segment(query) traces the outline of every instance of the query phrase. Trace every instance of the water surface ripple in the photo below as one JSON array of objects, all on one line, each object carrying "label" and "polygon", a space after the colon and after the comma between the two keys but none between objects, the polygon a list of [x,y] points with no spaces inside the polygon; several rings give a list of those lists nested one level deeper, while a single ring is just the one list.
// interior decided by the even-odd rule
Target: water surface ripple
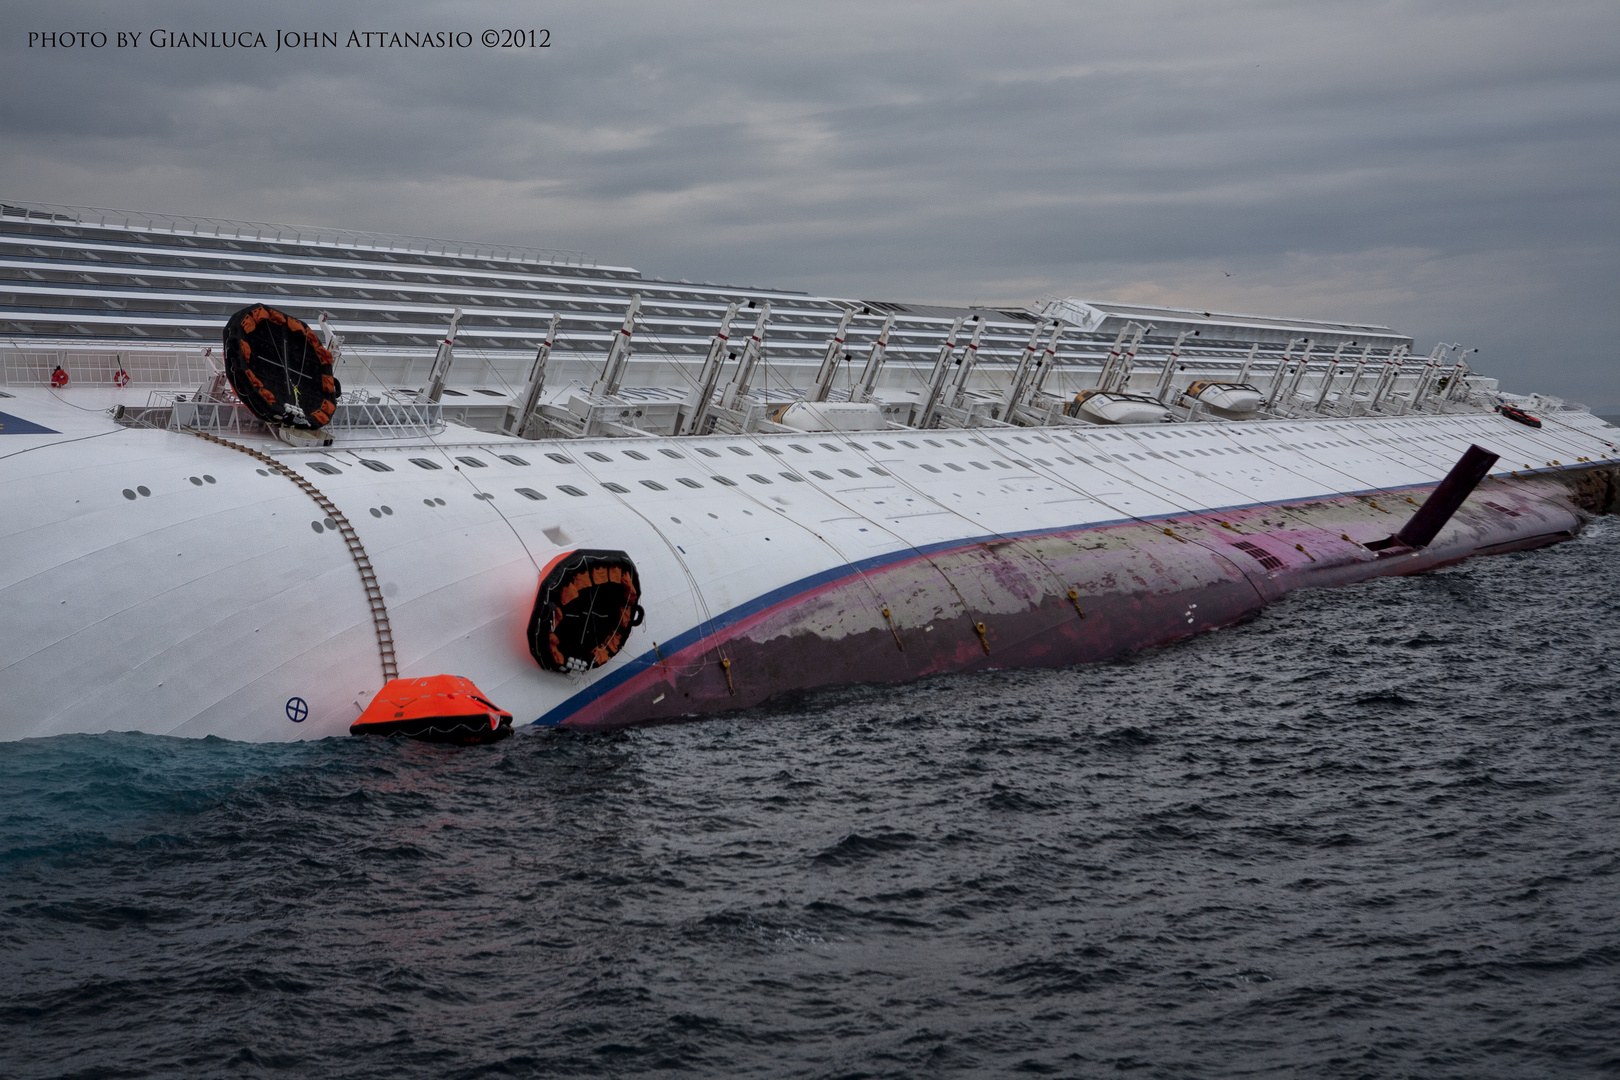
[{"label": "water surface ripple", "polygon": [[8,1077],[942,1076],[1341,1077],[1561,1077],[1620,1072],[1620,673],[1620,521],[1603,520],[1570,545],[1479,561],[1420,577],[1297,595],[1245,625],[1103,665],[828,692],[721,719],[600,736],[530,731],[493,748],[462,750],[360,739],[268,746],[116,734],[0,745],[0,1073]]}]

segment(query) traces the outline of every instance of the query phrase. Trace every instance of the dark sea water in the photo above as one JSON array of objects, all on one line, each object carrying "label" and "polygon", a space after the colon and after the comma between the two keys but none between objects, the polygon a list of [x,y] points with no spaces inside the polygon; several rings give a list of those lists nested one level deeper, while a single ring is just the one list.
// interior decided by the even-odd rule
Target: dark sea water
[{"label": "dark sea water", "polygon": [[270,746],[125,735],[58,738],[0,745],[0,1075],[7,1077],[1004,1076],[1533,1078],[1620,1075],[1620,521],[1602,519],[1577,542],[1405,579],[1295,596],[1248,624],[1097,667],[942,678],[903,688],[841,690],[722,719],[593,737],[532,730],[490,749],[348,739]]}]

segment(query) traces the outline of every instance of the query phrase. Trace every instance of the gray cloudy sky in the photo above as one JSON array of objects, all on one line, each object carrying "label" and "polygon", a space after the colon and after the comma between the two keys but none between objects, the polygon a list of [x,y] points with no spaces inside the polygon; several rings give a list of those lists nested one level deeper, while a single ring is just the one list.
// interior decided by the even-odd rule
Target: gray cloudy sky
[{"label": "gray cloudy sky", "polygon": [[[1477,363],[1513,390],[1547,390],[1620,413],[1620,230],[1620,3],[1600,2],[1456,2],[994,3],[348,3],[220,4],[11,0],[0,15],[0,197],[566,246],[651,274],[900,300],[1024,302],[1049,292],[1276,314],[1384,322],[1415,335],[1424,353],[1438,339],[1480,346]],[[553,47],[534,51],[152,50],[151,30],[378,30],[483,30],[490,27],[549,28]],[[140,30],[136,49],[29,50],[29,30]]]}]

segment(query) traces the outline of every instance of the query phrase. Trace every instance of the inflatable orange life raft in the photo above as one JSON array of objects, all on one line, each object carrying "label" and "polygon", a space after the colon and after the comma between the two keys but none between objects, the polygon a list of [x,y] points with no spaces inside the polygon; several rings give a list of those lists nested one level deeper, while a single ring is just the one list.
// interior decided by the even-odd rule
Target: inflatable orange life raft
[{"label": "inflatable orange life raft", "polygon": [[428,741],[467,745],[497,741],[511,734],[512,715],[490,702],[470,680],[459,676],[439,675],[422,678],[390,680],[350,728],[351,735],[404,736]]}]

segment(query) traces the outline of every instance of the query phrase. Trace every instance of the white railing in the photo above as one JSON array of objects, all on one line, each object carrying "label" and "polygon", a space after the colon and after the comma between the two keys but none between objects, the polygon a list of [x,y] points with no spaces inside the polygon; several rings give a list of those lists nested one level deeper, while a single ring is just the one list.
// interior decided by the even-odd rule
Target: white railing
[{"label": "white railing", "polygon": [[[59,365],[69,375],[70,385],[111,387],[133,384],[140,386],[199,386],[211,377],[215,369],[210,360],[200,352],[184,350],[123,352],[98,350],[54,349],[24,349],[13,346],[0,346],[0,385],[21,386],[41,386],[49,384],[53,372]],[[122,371],[127,378],[119,378]]]},{"label": "white railing", "polygon": [[57,204],[0,202],[0,218],[196,236],[288,243],[340,245],[353,248],[478,259],[498,259],[507,261],[593,266],[597,263],[584,251],[507,245],[492,245],[435,238],[316,226],[162,214],[138,211]]}]

